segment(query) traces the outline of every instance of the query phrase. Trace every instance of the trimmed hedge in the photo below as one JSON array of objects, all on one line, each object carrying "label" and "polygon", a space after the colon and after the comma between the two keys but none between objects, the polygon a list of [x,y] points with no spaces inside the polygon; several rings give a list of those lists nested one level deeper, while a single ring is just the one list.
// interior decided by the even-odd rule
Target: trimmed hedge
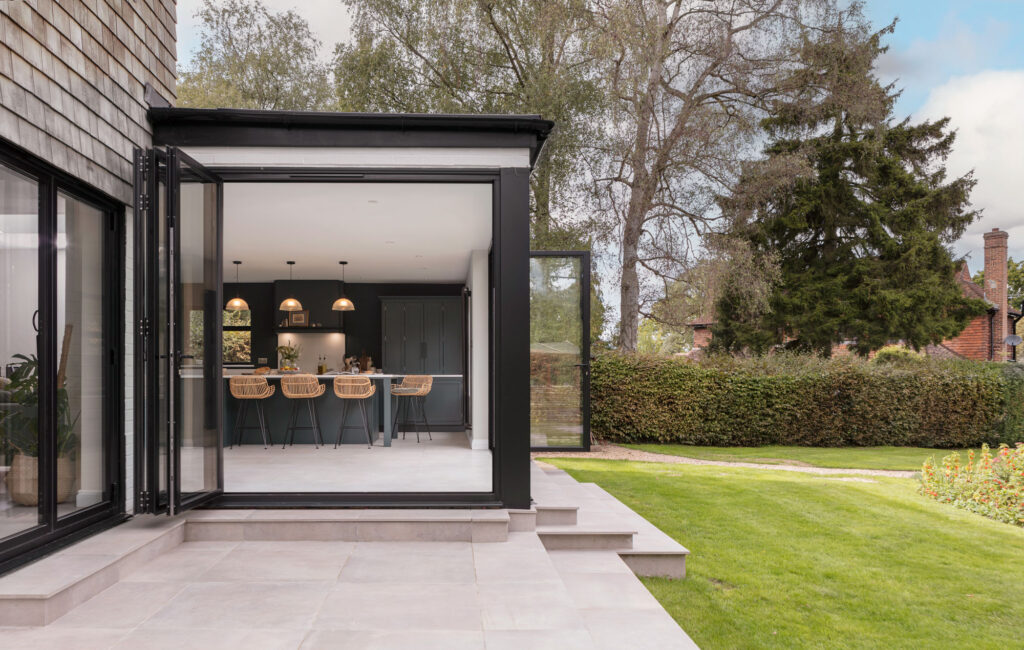
[{"label": "trimmed hedge", "polygon": [[906,364],[873,363],[854,358],[827,360],[812,357],[783,355],[756,359],[714,358],[701,361],[609,353],[596,356],[592,364],[592,429],[595,437],[616,442],[655,442],[723,446],[799,445],[810,446],[917,446],[950,448],[1002,442],[1013,443],[1024,438],[1024,370],[1014,364],[927,360]]}]

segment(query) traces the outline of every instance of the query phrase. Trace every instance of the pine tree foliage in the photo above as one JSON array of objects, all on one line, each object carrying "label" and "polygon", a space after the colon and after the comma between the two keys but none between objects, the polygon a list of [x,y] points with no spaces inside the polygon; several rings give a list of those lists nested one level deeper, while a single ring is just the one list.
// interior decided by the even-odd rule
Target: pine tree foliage
[{"label": "pine tree foliage", "polygon": [[803,43],[802,54],[808,65],[797,70],[791,80],[792,91],[762,124],[768,142],[766,159],[747,166],[735,192],[721,203],[731,221],[731,235],[749,244],[753,256],[775,256],[780,274],[764,309],[747,309],[742,291],[724,290],[718,301],[715,347],[761,354],[778,345],[829,355],[834,344],[848,342],[858,354],[866,354],[898,339],[916,349],[958,335],[974,315],[985,312],[983,302],[965,298],[954,277],[957,264],[949,248],[979,214],[970,209],[969,196],[975,182],[972,174],[948,180],[944,163],[955,141],[948,118],[914,124],[907,119],[894,123],[893,108],[898,92],[879,83],[873,72],[874,61],[884,50],[880,39],[894,29],[892,25],[874,34],[853,30],[830,31]]}]

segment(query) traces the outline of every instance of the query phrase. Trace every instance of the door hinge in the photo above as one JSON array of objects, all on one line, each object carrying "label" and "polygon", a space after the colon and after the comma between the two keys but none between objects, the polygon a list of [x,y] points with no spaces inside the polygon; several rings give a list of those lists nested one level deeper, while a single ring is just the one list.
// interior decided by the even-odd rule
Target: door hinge
[{"label": "door hinge", "polygon": [[146,512],[149,510],[150,500],[150,493],[147,491],[139,491],[139,504],[137,504],[137,509],[142,512]]},{"label": "door hinge", "polygon": [[150,324],[149,319],[143,318],[138,320],[138,334],[143,337],[148,337],[150,332]]}]

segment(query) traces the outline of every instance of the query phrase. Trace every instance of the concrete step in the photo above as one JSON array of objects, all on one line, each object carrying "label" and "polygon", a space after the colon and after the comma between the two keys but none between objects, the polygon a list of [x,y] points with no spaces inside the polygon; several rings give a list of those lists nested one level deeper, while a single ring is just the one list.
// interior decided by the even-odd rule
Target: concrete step
[{"label": "concrete step", "polygon": [[648,577],[686,578],[686,561],[689,551],[684,549],[680,551],[665,550],[661,551],[646,551],[638,550],[620,551],[619,556],[636,575]]},{"label": "concrete step", "polygon": [[501,542],[507,540],[510,524],[510,513],[505,510],[448,510],[434,509],[412,510],[310,510],[278,510],[200,511],[189,517],[185,535],[187,541],[438,541]]},{"label": "concrete step", "polygon": [[575,526],[538,526],[536,532],[547,550],[625,550],[633,548],[633,539],[635,531],[619,529],[609,529],[587,528]]},{"label": "concrete step", "polygon": [[141,516],[75,544],[68,548],[0,577],[0,626],[44,626],[57,619],[154,559],[185,541],[457,541],[483,543],[508,541],[510,516],[508,511],[491,509],[469,510],[296,510],[203,510],[190,512],[178,517]]},{"label": "concrete step", "polygon": [[578,521],[578,516],[579,506],[573,506],[541,505],[535,506],[536,512],[536,522],[537,526],[575,526]]},{"label": "concrete step", "polygon": [[139,517],[14,571],[0,578],[0,626],[42,626],[50,623],[109,587],[128,574],[181,543],[185,535],[185,520],[162,517]]}]

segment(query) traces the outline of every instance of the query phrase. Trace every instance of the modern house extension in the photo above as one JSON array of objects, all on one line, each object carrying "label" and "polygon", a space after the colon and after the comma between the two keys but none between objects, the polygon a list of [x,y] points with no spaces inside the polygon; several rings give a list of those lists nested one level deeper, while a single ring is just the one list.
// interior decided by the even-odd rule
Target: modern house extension
[{"label": "modern house extension", "polygon": [[143,512],[173,515],[195,508],[531,508],[530,448],[588,448],[589,254],[529,251],[530,172],[554,124],[537,116],[357,114],[175,108],[175,6],[173,0],[0,2],[0,351],[0,573]]}]

